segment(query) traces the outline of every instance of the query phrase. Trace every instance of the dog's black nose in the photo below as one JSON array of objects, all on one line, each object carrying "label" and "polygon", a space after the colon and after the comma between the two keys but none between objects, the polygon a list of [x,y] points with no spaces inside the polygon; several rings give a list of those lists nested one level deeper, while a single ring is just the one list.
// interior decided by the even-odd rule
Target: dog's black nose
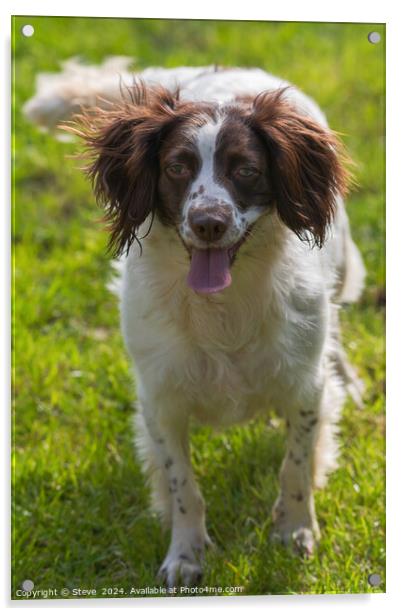
[{"label": "dog's black nose", "polygon": [[207,242],[212,242],[220,240],[228,228],[230,221],[230,216],[226,211],[218,212],[208,212],[205,210],[195,208],[193,211],[189,212],[189,224],[192,230],[198,238]]}]

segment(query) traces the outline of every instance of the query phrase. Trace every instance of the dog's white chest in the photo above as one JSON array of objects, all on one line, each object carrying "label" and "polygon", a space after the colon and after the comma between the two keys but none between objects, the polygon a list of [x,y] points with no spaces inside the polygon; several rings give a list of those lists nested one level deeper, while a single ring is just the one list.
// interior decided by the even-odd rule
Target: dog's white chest
[{"label": "dog's white chest", "polygon": [[190,411],[199,421],[213,425],[228,425],[248,420],[257,412],[269,407],[275,381],[275,375],[279,368],[279,360],[275,352],[271,354],[268,346],[251,342],[250,346],[245,346],[242,351],[224,352],[215,349],[211,353],[199,348],[194,349],[185,369],[187,380],[186,392],[189,398]]},{"label": "dog's white chest", "polygon": [[247,277],[248,284],[235,284],[222,294],[205,297],[191,291],[175,277],[164,270],[164,275],[145,275],[140,262],[134,261],[127,267],[122,298],[122,319],[125,342],[136,366],[137,380],[150,395],[164,401],[164,405],[179,405],[203,423],[225,426],[250,419],[255,413],[267,409],[273,404],[278,408],[283,407],[282,402],[300,382],[311,353],[315,354],[321,343],[322,330],[318,297],[295,292],[290,277],[278,276],[278,280],[286,280],[289,286],[287,293],[276,291],[275,283],[268,289],[268,273],[260,271],[259,284],[254,284],[255,277]]},{"label": "dog's white chest", "polygon": [[[187,307],[169,315],[168,305],[164,321],[156,321],[151,316],[148,330],[138,334],[148,344],[143,358],[139,338],[134,345],[134,358],[141,370],[153,366],[153,375],[149,375],[155,384],[159,383],[169,397],[175,391],[175,396],[198,421],[215,426],[224,426],[248,420],[256,413],[269,408],[273,398],[277,396],[284,364],[281,346],[278,339],[279,327],[267,313],[263,316],[257,305],[251,307],[252,313],[247,318],[238,311],[213,302],[195,307]],[[140,331],[137,323],[135,330]]]}]

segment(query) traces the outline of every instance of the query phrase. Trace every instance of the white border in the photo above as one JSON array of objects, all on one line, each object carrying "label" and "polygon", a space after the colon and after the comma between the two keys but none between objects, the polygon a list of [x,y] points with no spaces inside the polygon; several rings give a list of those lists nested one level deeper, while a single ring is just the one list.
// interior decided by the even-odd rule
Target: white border
[{"label": "white border", "polygon": [[[392,0],[357,2],[346,0],[327,2],[310,0],[267,3],[260,0],[251,0],[238,4],[233,1],[204,0],[199,4],[176,0],[154,0],[152,4],[115,0],[108,5],[82,0],[52,2],[26,1],[3,2],[0,11],[1,52],[4,57],[0,67],[0,83],[9,85],[10,15],[43,15],[182,18],[197,19],[259,19],[271,21],[317,21],[387,23],[387,303],[387,351],[388,357],[387,380],[387,459],[388,463],[387,490],[388,525],[387,540],[387,595],[353,595],[289,597],[257,597],[137,600],[129,603],[125,600],[104,601],[100,600],[65,602],[9,602],[9,548],[1,561],[0,594],[4,607],[22,612],[28,609],[66,609],[72,612],[97,609],[164,610],[191,609],[196,611],[208,609],[219,610],[228,607],[235,613],[240,613],[249,608],[255,610],[280,609],[285,616],[295,610],[313,613],[334,612],[377,614],[382,606],[388,609],[399,608],[402,584],[401,575],[402,566],[400,556],[402,541],[401,527],[403,518],[401,483],[403,425],[401,408],[403,402],[399,382],[402,362],[400,350],[402,335],[402,253],[403,205],[401,191],[403,122],[401,78],[402,36],[403,21],[398,3]],[[2,223],[0,227],[0,244],[2,251],[0,262],[1,297],[8,300],[1,303],[0,334],[4,352],[0,354],[0,373],[2,380],[2,411],[9,408],[9,280],[9,241],[10,219],[8,214],[10,200],[9,163],[10,141],[6,138],[0,151],[0,186],[3,194]],[[8,413],[3,412],[4,425],[2,430],[5,474],[2,483],[1,515],[2,525],[1,546],[9,543],[8,521],[9,491],[9,426]],[[2,88],[1,117],[3,135],[9,135],[10,125],[9,114],[10,98],[6,88]]]},{"label": "white border", "polygon": [[332,4],[313,0],[278,2],[267,4],[254,0],[250,0],[246,3],[237,3],[230,0],[225,0],[220,3],[215,0],[204,0],[198,3],[185,0],[156,0],[152,3],[135,3],[128,0],[115,0],[109,4],[100,2],[96,10],[90,0],[73,0],[66,2],[35,2],[31,0],[18,0],[8,3],[12,8],[13,14],[26,15],[123,17],[152,17],[165,18],[267,20],[272,21],[322,21],[383,23],[392,10],[387,8],[390,0],[380,3],[370,0],[362,4],[354,3],[349,0],[340,0]]}]

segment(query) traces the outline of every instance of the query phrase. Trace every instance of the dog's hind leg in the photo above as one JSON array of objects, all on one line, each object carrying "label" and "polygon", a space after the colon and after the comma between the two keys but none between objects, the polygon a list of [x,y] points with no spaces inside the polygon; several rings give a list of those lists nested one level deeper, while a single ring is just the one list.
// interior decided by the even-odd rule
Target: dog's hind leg
[{"label": "dog's hind leg", "polygon": [[337,468],[339,451],[338,444],[338,424],[346,393],[345,384],[338,374],[334,372],[329,365],[325,386],[322,399],[313,454],[313,484],[315,488],[321,488],[325,486],[329,474]]},{"label": "dog's hind leg", "polygon": [[298,409],[288,409],[286,413],[287,421],[287,448],[280,472],[280,489],[278,497],[273,507],[272,514],[274,523],[271,538],[275,541],[280,541],[285,544],[290,544],[304,556],[309,556],[313,553],[315,542],[320,536],[319,528],[316,517],[313,492],[314,484],[313,480],[314,470],[314,452],[318,434],[319,416],[319,409],[312,405]]},{"label": "dog's hind leg", "polygon": [[347,391],[359,410],[363,408],[363,396],[365,389],[363,382],[359,377],[354,367],[350,363],[344,350],[340,343],[334,355],[334,366],[338,375],[342,380]]},{"label": "dog's hind leg", "polygon": [[315,513],[314,496],[314,488],[323,486],[329,472],[336,467],[337,453],[336,427],[344,397],[344,388],[331,372],[325,374],[323,384],[317,394],[310,399],[304,396],[297,405],[294,400],[285,411],[287,426],[287,448],[280,472],[280,492],[273,509],[274,527],[272,537],[286,543],[292,543],[296,549],[305,556],[311,555],[320,533]]}]

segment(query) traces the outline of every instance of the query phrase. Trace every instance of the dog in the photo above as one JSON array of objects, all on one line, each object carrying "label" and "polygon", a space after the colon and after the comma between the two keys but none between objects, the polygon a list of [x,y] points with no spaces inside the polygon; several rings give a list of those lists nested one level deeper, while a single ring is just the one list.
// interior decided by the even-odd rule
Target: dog
[{"label": "dog", "polygon": [[135,416],[135,440],[151,489],[153,507],[172,531],[170,546],[158,574],[170,588],[179,581],[191,585],[201,580],[205,547],[212,544],[206,528],[205,505],[191,467],[188,438],[191,419],[220,428],[251,420],[257,414],[273,407],[285,421],[287,432],[286,454],[281,466],[279,495],[272,509],[272,537],[292,546],[304,556],[310,556],[320,535],[314,504],[314,489],[322,487],[337,462],[337,424],[347,392],[360,404],[362,387],[341,346],[338,313],[341,304],[358,300],[364,283],[365,271],[361,255],[353,242],[343,201],[349,186],[348,164],[339,138],[329,128],[322,110],[299,89],[259,69],[205,67],[151,68],[132,76],[123,59],[97,67],[82,67],[71,61],[60,75],[52,78],[25,107],[26,116],[49,128],[81,111],[68,130],[84,140],[91,160],[88,169],[97,199],[105,209],[110,231],[110,247],[121,268],[120,295],[122,331],[136,376],[138,407]]}]

